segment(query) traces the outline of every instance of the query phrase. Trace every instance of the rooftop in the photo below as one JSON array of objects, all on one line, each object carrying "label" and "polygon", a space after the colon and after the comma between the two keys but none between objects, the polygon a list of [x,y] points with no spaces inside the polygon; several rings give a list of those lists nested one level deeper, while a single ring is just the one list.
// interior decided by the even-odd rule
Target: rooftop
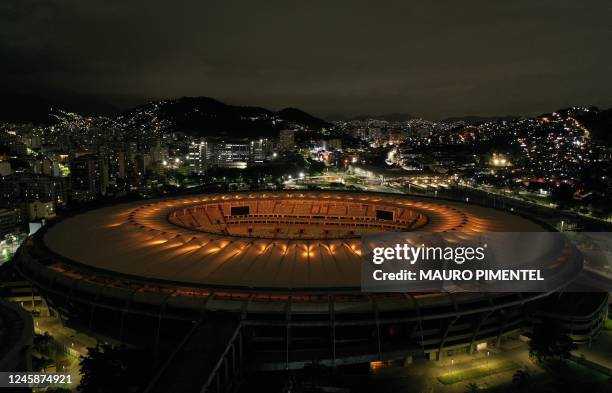
[{"label": "rooftop", "polygon": [[[469,204],[404,196],[364,193],[296,192],[268,192],[193,196],[123,204],[91,211],[68,218],[56,224],[45,233],[44,242],[51,251],[68,260],[97,269],[139,277],[189,284],[252,288],[356,288],[360,286],[361,234],[384,231],[448,231],[471,232],[496,231],[542,231],[542,226],[517,215]],[[393,214],[380,216],[380,211]]]}]

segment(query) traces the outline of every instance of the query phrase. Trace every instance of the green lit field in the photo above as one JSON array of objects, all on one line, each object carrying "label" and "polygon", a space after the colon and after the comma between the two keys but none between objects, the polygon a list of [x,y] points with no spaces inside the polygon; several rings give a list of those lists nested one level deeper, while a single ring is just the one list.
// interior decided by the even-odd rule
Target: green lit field
[{"label": "green lit field", "polygon": [[453,384],[459,382],[485,377],[503,372],[515,370],[520,368],[520,366],[512,361],[501,360],[499,361],[491,361],[487,363],[476,366],[451,371],[442,375],[437,378],[442,384],[447,385]]}]

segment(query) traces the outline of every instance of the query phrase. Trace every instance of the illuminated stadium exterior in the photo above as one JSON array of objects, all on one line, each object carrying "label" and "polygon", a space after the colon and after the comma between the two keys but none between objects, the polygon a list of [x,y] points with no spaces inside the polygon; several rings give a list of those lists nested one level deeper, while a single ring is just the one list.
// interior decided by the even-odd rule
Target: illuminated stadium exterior
[{"label": "illuminated stadium exterior", "polygon": [[[494,344],[509,335],[516,335],[524,325],[531,306],[548,297],[547,293],[462,294],[362,293],[360,289],[360,234],[384,231],[407,231],[510,232],[547,230],[544,226],[515,214],[465,203],[388,194],[315,192],[262,192],[193,196],[117,205],[74,215],[39,232],[22,246],[17,257],[19,271],[38,287],[52,309],[67,319],[77,320],[92,330],[132,343],[147,334],[139,326],[149,326],[157,342],[165,325],[200,320],[239,320],[254,361],[262,369],[298,368],[313,361],[334,365],[407,358],[417,355],[439,358],[454,350],[474,351],[479,343]],[[600,328],[601,320],[591,317],[571,319],[575,340],[587,340]],[[559,250],[558,258],[581,258],[570,246]],[[598,313],[605,308],[605,303],[596,307]]]}]

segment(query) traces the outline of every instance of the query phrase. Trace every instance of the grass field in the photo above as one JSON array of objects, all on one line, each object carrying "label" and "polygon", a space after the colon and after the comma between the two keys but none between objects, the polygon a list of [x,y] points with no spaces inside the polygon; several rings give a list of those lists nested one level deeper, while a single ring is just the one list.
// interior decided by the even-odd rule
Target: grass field
[{"label": "grass field", "polygon": [[512,361],[504,360],[498,361],[491,361],[487,363],[454,371],[451,371],[442,375],[437,378],[441,383],[447,385],[469,380],[485,377],[503,372],[515,370],[520,368],[520,366]]},{"label": "grass field", "polygon": [[483,390],[484,393],[506,393],[510,391],[536,393],[573,393],[577,392],[592,393],[606,393],[611,391],[612,385],[608,376],[599,372],[571,361],[561,362],[554,360],[550,360],[541,364],[545,371],[544,373],[540,373],[530,376],[522,388],[516,387],[509,385],[502,385]]}]

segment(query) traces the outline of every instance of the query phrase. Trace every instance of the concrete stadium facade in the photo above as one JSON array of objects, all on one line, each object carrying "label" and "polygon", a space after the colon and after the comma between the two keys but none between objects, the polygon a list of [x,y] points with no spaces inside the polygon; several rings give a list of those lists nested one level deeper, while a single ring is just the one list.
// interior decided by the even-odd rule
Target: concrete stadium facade
[{"label": "concrete stadium facade", "polygon": [[[465,203],[397,195],[351,192],[263,192],[192,196],[118,205],[77,214],[49,226],[27,240],[17,254],[17,269],[38,288],[57,314],[122,341],[135,342],[147,335],[141,327],[148,326],[154,344],[164,340],[165,327],[202,320],[232,320],[240,324],[252,363],[265,370],[300,368],[315,361],[329,366],[424,356],[437,359],[457,351],[473,352],[482,345],[496,345],[507,336],[517,336],[551,293],[514,293],[492,294],[466,293],[363,293],[360,289],[360,235],[380,231],[495,232],[543,231],[548,229],[536,222],[510,213]],[[559,253],[559,258],[582,258],[570,245]],[[586,335],[596,334],[601,324],[594,324]]]}]

